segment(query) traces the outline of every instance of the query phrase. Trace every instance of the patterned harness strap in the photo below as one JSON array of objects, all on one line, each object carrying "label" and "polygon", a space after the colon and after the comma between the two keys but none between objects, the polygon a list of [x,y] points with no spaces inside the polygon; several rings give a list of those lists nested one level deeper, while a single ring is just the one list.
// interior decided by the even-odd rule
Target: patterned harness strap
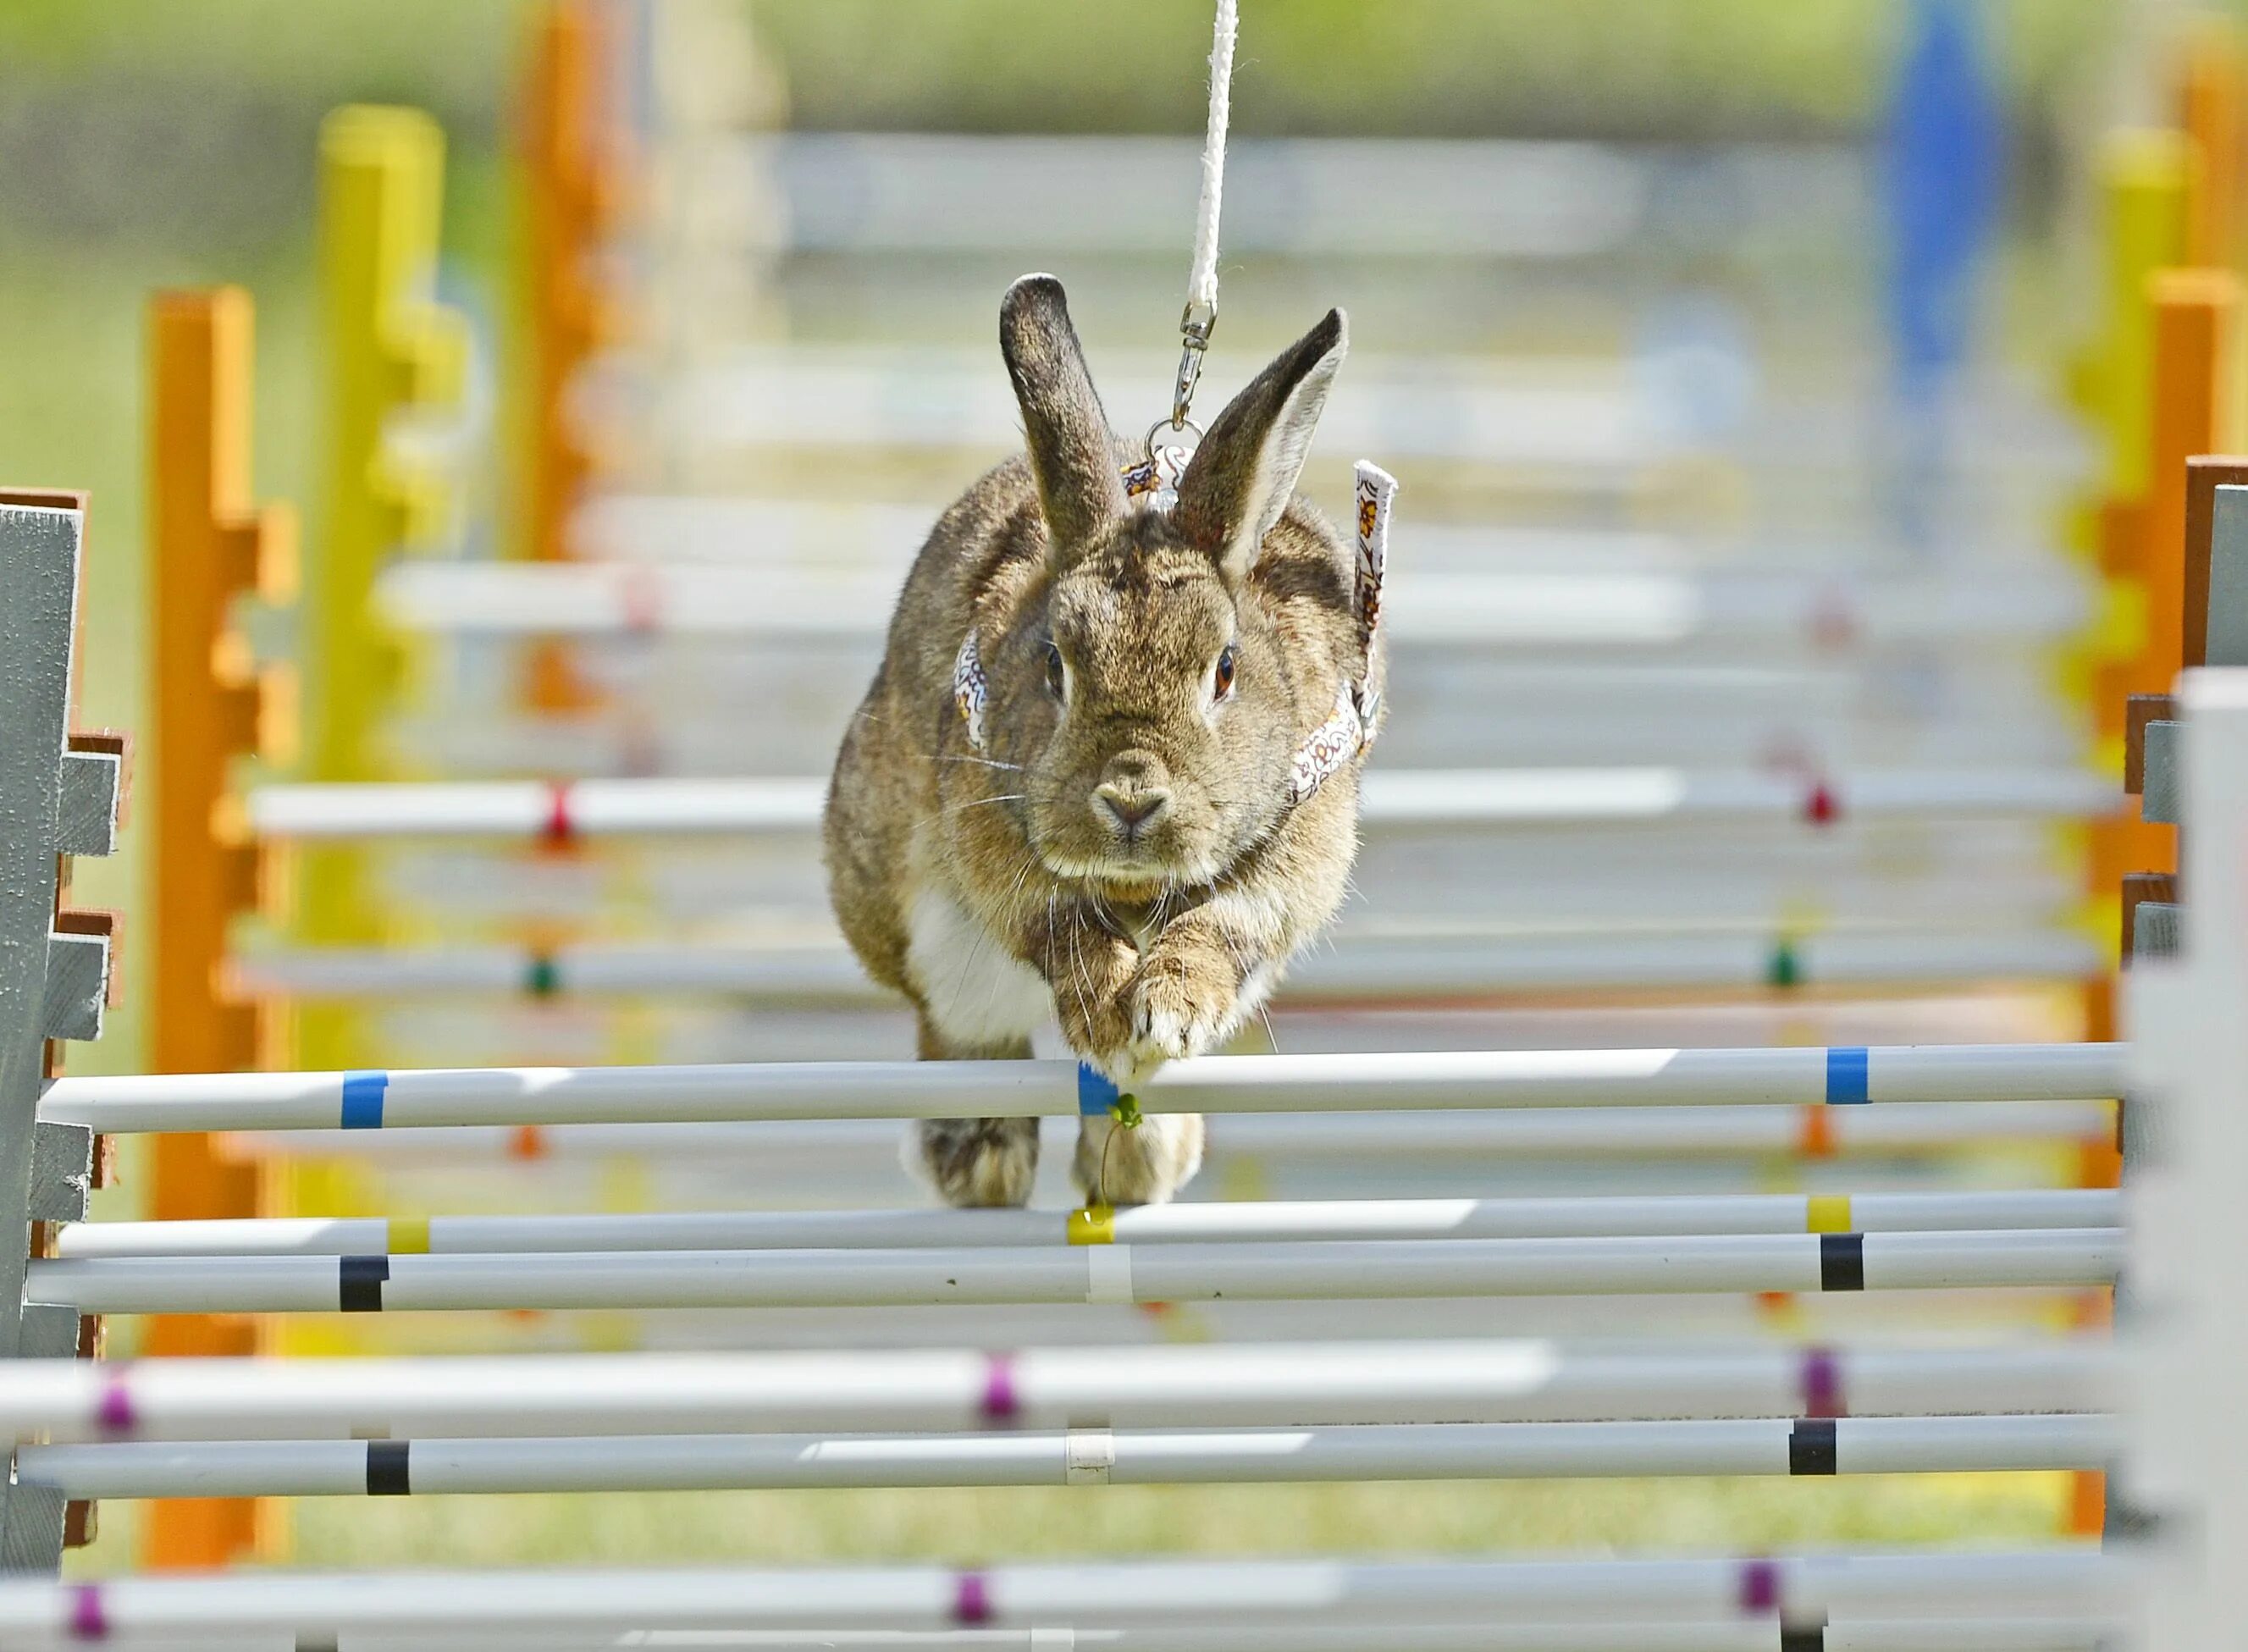
[{"label": "patterned harness strap", "polygon": [[[1370,748],[1378,734],[1381,697],[1371,675],[1379,627],[1391,508],[1397,483],[1384,470],[1362,460],[1355,465],[1356,600],[1361,643],[1360,675],[1340,683],[1333,712],[1313,730],[1291,762],[1290,803],[1299,805]],[[973,749],[986,751],[985,713],[990,689],[972,627],[955,658],[953,695]],[[1186,449],[1165,446],[1122,472],[1127,497],[1146,500],[1150,509],[1167,510],[1175,503],[1176,484],[1191,451]]]}]

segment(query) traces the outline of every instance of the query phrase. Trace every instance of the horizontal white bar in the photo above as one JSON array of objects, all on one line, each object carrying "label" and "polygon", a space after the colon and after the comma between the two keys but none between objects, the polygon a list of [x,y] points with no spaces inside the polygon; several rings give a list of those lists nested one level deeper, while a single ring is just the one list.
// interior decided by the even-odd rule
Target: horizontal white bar
[{"label": "horizontal white bar", "polygon": [[565,1631],[840,1627],[857,1628],[1218,1623],[1456,1621],[1726,1622],[1881,1616],[2111,1614],[2125,1607],[2135,1570],[2115,1556],[2061,1548],[2052,1552],[1826,1555],[1739,1559],[1451,1561],[1182,1560],[1004,1566],[966,1573],[936,1566],[627,1572],[579,1570],[141,1576],[92,1583],[0,1582],[0,1630],[10,1644],[78,1643],[91,1621],[113,1634],[259,1634],[302,1626],[327,1632],[559,1628]]},{"label": "horizontal white bar", "polygon": [[407,1222],[344,1217],[76,1223],[61,1229],[51,1254],[64,1258],[888,1248],[1063,1244],[1088,1239],[1137,1244],[1292,1239],[1463,1238],[1789,1233],[1813,1230],[1935,1231],[2115,1227],[2121,1223],[2121,1193],[2112,1188],[1875,1194],[1813,1197],[1804,1194],[1237,1202],[1155,1205],[1115,1210],[1090,1224],[1081,1217],[1046,1210],[717,1211],[548,1216],[441,1216]]},{"label": "horizontal white bar", "polygon": [[[1667,767],[1604,769],[1372,770],[1362,781],[1361,823],[1370,830],[1468,826],[1487,828],[1565,825],[1635,825],[1679,820],[1801,820],[1813,829],[1854,818],[1985,816],[2074,817],[2117,813],[2123,801],[2120,789],[2090,771],[2070,769],[1870,771],[1814,782],[1772,773],[1697,773]],[[680,778],[268,785],[248,793],[249,824],[260,834],[291,840],[401,836],[570,836],[810,833],[819,828],[826,781],[793,778],[739,780]]]},{"label": "horizontal white bar", "polygon": [[2119,1446],[2110,1417],[2032,1415],[1973,1417],[1369,1425],[1251,1429],[1114,1430],[1105,1427],[974,1435],[711,1434],[661,1436],[99,1443],[19,1446],[16,1460],[17,1483],[53,1486],[73,1498],[595,1492],[634,1491],[1290,1483],[1415,1480],[2061,1470],[2105,1468]]},{"label": "horizontal white bar", "polygon": [[[717,493],[594,492],[579,505],[570,523],[572,555],[588,562],[757,566],[799,570],[809,588],[860,594],[862,578],[882,580],[883,613],[950,496],[902,501],[823,496],[748,495],[730,490]],[[1895,588],[1865,569],[1879,563],[1884,547],[1876,535],[1824,526],[1814,540],[1782,539],[1744,545],[1735,537],[1699,538],[1650,527],[1422,520],[1415,517],[1410,538],[1415,574],[1476,575],[1494,571],[1565,578],[1665,579],[1720,572],[1766,583],[1800,579],[1812,569],[1849,604],[1861,590]],[[2043,542],[1995,546],[1979,540],[1973,586],[1999,602],[2040,591],[2088,590],[2080,577],[2054,565]],[[1537,388],[1556,381],[1551,362],[1507,355],[1478,362],[1475,371]],[[1566,377],[1614,385],[1627,369],[1614,358],[1604,358]],[[974,371],[990,360],[980,349],[942,355],[956,369]],[[842,360],[899,359],[898,346],[840,353]],[[1136,371],[1169,375],[1175,360],[1149,353]],[[1457,360],[1415,362],[1415,372]]]},{"label": "horizontal white bar", "polygon": [[528,1255],[185,1257],[32,1260],[26,1299],[72,1306],[85,1313],[220,1313],[1166,1302],[1414,1297],[1609,1294],[2110,1285],[2121,1264],[2121,1230],[2076,1229],[1965,1232],[1299,1242],[1025,1248],[769,1251],[559,1252]]},{"label": "horizontal white bar", "polygon": [[[1807,573],[1668,572],[1422,572],[1400,584],[1383,607],[1383,624],[1393,646],[1666,647],[1701,639],[1812,649],[1823,657],[1864,646],[2054,640],[2083,628],[2090,608],[2083,582],[2053,574],[1998,574],[1976,579],[1849,580]],[[380,577],[375,599],[392,625],[469,635],[714,636],[878,646],[900,581],[888,570],[846,579],[742,565],[412,559],[391,564]]]},{"label": "horizontal white bar", "polygon": [[[242,993],[313,997],[404,997],[465,991],[515,992],[534,997],[622,993],[709,993],[787,1007],[895,1008],[899,999],[874,984],[843,946],[737,947],[675,943],[566,945],[545,951],[500,945],[264,950],[229,964],[230,986]],[[1342,937],[1296,963],[1275,997],[1279,1004],[1429,1001],[1577,991],[1770,985],[1781,948],[1753,934],[1702,933],[1563,936],[1535,934],[1484,937]],[[1897,980],[2083,979],[2102,973],[2108,963],[2102,947],[2080,929],[2033,929],[2006,933],[1828,932],[1786,943],[1787,966],[1795,984],[1872,984]]]},{"label": "horizontal white bar", "polygon": [[[1770,1619],[1735,1622],[1494,1625],[1414,1622],[1124,1628],[1052,1626],[1004,1629],[904,1631],[690,1629],[620,1632],[543,1628],[524,1635],[496,1629],[401,1636],[350,1630],[317,1644],[345,1652],[647,1652],[648,1649],[744,1649],[760,1652],[1776,1652],[1778,1628]],[[1827,1621],[1822,1632],[1825,1652],[2102,1652],[2121,1635],[2121,1621],[2096,1617],[2064,1620],[2027,1617],[1949,1621],[1906,1620]],[[305,1642],[293,1632],[236,1633],[210,1636],[112,1635],[106,1642],[120,1652],[304,1652]],[[45,1637],[18,1644],[41,1649],[66,1643]]]},{"label": "horizontal white bar", "polygon": [[[1031,250],[1109,255],[1188,251],[1201,163],[1197,141],[1169,136],[795,133],[697,151],[697,160],[747,189],[778,189],[789,206],[771,226],[789,249],[873,253]],[[1242,204],[1229,216],[1229,247],[1236,253],[1326,258],[1339,256],[1587,257],[1625,243],[1663,173],[1658,155],[1621,147],[1550,141],[1234,138],[1227,154]],[[1833,150],[1761,151],[1763,166],[1829,176],[1844,164]],[[1749,164],[1743,151],[1706,161],[1731,169]]]},{"label": "horizontal white bar", "polygon": [[[972,360],[951,350],[791,346],[735,351],[655,376],[621,354],[600,360],[578,379],[573,393],[594,422],[622,428],[686,466],[757,448],[942,450],[966,454],[1020,451],[1019,408],[997,360]],[[1327,451],[1505,464],[1637,470],[1679,451],[1691,414],[1683,401],[1657,401],[1627,385],[1538,383],[1484,371],[1456,357],[1429,364],[1419,359],[1353,363],[1352,395],[1329,406],[1319,431]],[[1096,357],[1092,367],[1111,407],[1169,406],[1171,368]],[[1204,392],[1219,407],[1262,362],[1230,350],[1214,357]]]},{"label": "horizontal white bar", "polygon": [[[1806,1152],[1804,1114],[1770,1107],[1686,1107],[1655,1110],[1543,1109],[1481,1113],[1236,1115],[1210,1137],[1205,1162],[1315,1165],[1331,1160],[1400,1162],[1534,1156],[1640,1158],[1730,1154],[1788,1158]],[[524,1134],[505,1127],[404,1128],[377,1132],[315,1130],[244,1134],[237,1141],[252,1156],[368,1156],[387,1162],[578,1161],[658,1155],[687,1161],[720,1160],[743,1177],[779,1163],[794,1177],[808,1155],[839,1171],[896,1150],[894,1121],[840,1120],[671,1125],[563,1125]],[[2013,1141],[2108,1141],[2114,1137],[2115,1108],[2108,1101],[2004,1101],[1830,1110],[1816,1103],[1821,1152],[1839,1156],[1938,1152],[1962,1146]],[[1075,1127],[1056,1118],[1047,1150],[1066,1154],[1064,1134]]]},{"label": "horizontal white bar", "polygon": [[[1060,1060],[786,1063],[631,1067],[442,1069],[357,1073],[260,1073],[60,1079],[48,1084],[39,1116],[109,1132],[320,1129],[421,1125],[712,1122],[733,1120],[1031,1116],[1098,1110],[1075,1064]],[[2121,1093],[2122,1046],[2114,1043],[1806,1048],[1464,1052],[1207,1057],[1171,1063],[1139,1088],[1141,1107],[1160,1113],[1346,1112],[1493,1107],[2099,1100]]]},{"label": "horizontal white bar", "polygon": [[1998,1347],[1922,1349],[1753,1347],[1620,1352],[1537,1339],[1034,1347],[1007,1354],[962,1349],[291,1361],[166,1359],[99,1366],[68,1361],[16,1361],[0,1377],[0,1438],[76,1441],[603,1435],[1026,1427],[1574,1421],[1805,1415],[1910,1415],[2099,1411],[2114,1403],[2120,1355],[2106,1340],[2039,1340]]},{"label": "horizontal white bar", "polygon": [[[911,1631],[717,1629],[574,1632],[554,1626],[523,1636],[501,1631],[471,1632],[469,1639],[346,1632],[332,1642],[337,1652],[617,1652],[617,1649],[746,1649],[759,1652],[1776,1652],[1779,1629],[1770,1619],[1731,1622],[1491,1625],[1417,1622],[1167,1628],[1066,1627]],[[2101,1652],[2123,1633],[2120,1619],[2018,1617],[2006,1618],[1828,1620],[1822,1628],[1825,1652]],[[304,1652],[293,1631],[264,1635],[110,1637],[119,1652]]]}]

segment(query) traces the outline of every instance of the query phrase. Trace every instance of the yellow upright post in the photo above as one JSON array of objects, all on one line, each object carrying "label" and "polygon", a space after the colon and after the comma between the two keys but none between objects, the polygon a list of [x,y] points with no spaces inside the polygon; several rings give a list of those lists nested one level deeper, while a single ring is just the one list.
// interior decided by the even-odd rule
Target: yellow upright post
[{"label": "yellow upright post", "polygon": [[[2102,457],[2101,483],[2090,512],[2108,621],[2091,641],[2087,673],[2095,763],[2121,778],[2125,700],[2147,637],[2146,550],[2154,421],[2155,319],[2149,285],[2156,272],[2176,265],[2185,254],[2187,194],[2195,169],[2190,146],[2181,134],[2167,131],[2126,131],[2111,135],[2101,156],[2102,298],[2097,333],[2077,367],[2076,398],[2095,433]],[[2117,929],[2116,877],[2131,848],[2125,822],[2107,820],[2090,826],[2086,850],[2087,926],[2105,944],[2112,944]],[[2088,984],[2084,1001],[2085,1037],[2108,1038],[2114,1025],[2114,982],[2107,977]]]},{"label": "yellow upright post", "polygon": [[[303,644],[308,706],[304,778],[317,781],[367,780],[391,775],[381,749],[383,725],[396,707],[406,674],[404,642],[379,624],[371,600],[380,566],[394,554],[433,542],[446,520],[448,501],[442,478],[399,442],[399,425],[458,399],[467,353],[464,326],[434,299],[442,208],[443,135],[430,116],[412,109],[355,105],[332,113],[321,128],[319,235],[326,455],[319,533],[308,562]],[[386,940],[388,928],[371,890],[367,854],[352,847],[308,850],[298,858],[295,938],[305,946],[370,945]],[[296,1065],[312,1069],[347,1068],[370,1059],[348,1004],[299,1005],[294,1021]],[[356,1202],[350,1166],[300,1164],[289,1177],[289,1204],[296,1214],[346,1214]],[[290,1333],[290,1346],[311,1352],[328,1344],[307,1327]]]},{"label": "yellow upright post", "polygon": [[[381,778],[380,730],[402,684],[401,641],[379,627],[370,601],[377,574],[387,557],[435,537],[446,503],[436,476],[408,462],[392,436],[401,417],[457,398],[465,358],[465,335],[457,318],[435,305],[434,291],[442,204],[442,136],[435,120],[418,110],[360,106],[336,110],[323,125],[320,145],[320,277],[324,309],[326,459],[319,536],[308,570],[304,636],[308,716],[304,778],[322,782]],[[385,927],[369,895],[364,855],[348,849],[310,852],[302,856],[297,935],[305,945],[366,944],[381,940]],[[308,1068],[345,1067],[365,1056],[354,1043],[349,1009],[322,1005],[298,1011],[295,1059]]]},{"label": "yellow upright post", "polygon": [[[286,506],[253,507],[250,453],[253,310],[247,292],[224,288],[159,295],[150,308],[149,542],[154,693],[147,723],[154,740],[150,1069],[161,1073],[243,1071],[261,1065],[262,1035],[253,1010],[226,999],[221,980],[233,920],[263,901],[275,882],[263,851],[229,831],[233,764],[249,754],[285,757],[294,702],[285,667],[257,668],[231,614],[234,599],[253,588],[269,601],[286,600],[294,583],[296,520]],[[153,1138],[147,1215],[164,1221],[262,1215],[258,1170],[220,1156],[209,1135],[181,1134]],[[220,1566],[259,1545],[261,1505],[246,1500],[193,1499],[152,1503],[143,1524],[143,1561],[160,1569]],[[251,1320],[174,1315],[149,1320],[143,1347],[149,1355],[239,1355],[257,1351],[257,1326]]]},{"label": "yellow upright post", "polygon": [[2103,490],[2112,500],[2142,500],[2149,487],[2148,446],[2151,421],[2153,320],[2146,284],[2155,271],[2185,263],[2187,197],[2195,166],[2190,145],[2182,134],[2169,131],[2136,130],[2116,133],[2106,143],[2098,165],[2102,210],[2102,298],[2098,334],[2080,369],[2078,400],[2100,434],[2106,461]]}]

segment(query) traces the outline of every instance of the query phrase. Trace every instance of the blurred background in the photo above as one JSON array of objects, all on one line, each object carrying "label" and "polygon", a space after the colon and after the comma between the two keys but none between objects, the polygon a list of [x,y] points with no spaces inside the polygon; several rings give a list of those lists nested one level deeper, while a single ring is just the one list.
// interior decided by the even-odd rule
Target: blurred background
[{"label": "blurred background", "polygon": [[[1361,453],[1403,480],[1395,580],[1461,569],[1487,531],[1531,574],[1722,572],[1930,580],[2021,578],[2082,622],[2072,500],[2094,460],[2064,401],[2065,362],[2099,316],[2090,153],[2102,127],[2154,117],[2184,8],[2105,0],[1248,0],[1236,82],[1219,329],[1204,412],[1332,303],[1350,308],[1355,352],[1306,485],[1338,515]],[[693,511],[657,521],[634,502],[749,497],[789,525],[763,564],[887,588],[931,511],[1013,439],[991,326],[1004,284],[1034,267],[1062,274],[1120,429],[1163,412],[1190,227],[1210,10],[1197,0],[1101,6],[1018,0],[645,0],[613,91],[636,148],[614,272],[634,315],[570,397],[607,456],[578,528],[582,551],[651,559],[639,536],[693,540]],[[422,436],[451,488],[437,558],[517,556],[531,518],[522,96],[545,7],[502,0],[10,0],[0,18],[0,474],[94,494],[83,706],[93,723],[147,725],[143,346],[152,290],[233,282],[257,301],[257,490],[306,503],[306,566],[319,579],[325,423],[317,238],[321,121],[339,104],[408,104],[435,116],[446,141],[437,299],[465,316],[471,343],[459,401]],[[308,1563],[1374,1550],[2013,1540],[2053,1529],[2055,1477],[1985,1476],[1813,1484],[1639,1483],[582,1498],[305,1500],[296,1514],[296,1554]],[[1724,770],[2084,764],[2089,738],[2043,638],[1880,649],[1843,687],[1795,641],[1765,654],[1723,637],[1672,650],[1692,674],[1648,699],[1562,648],[1525,667],[1498,645],[1402,674],[1391,761],[1408,766],[1669,763]],[[1960,920],[1984,933],[2045,924],[2080,893],[2069,844],[2041,823],[2005,822],[1935,840],[1904,826],[1840,857],[1793,861],[1733,830],[1587,845],[1561,832],[1447,860],[1433,843],[1371,851],[1354,922],[1546,940],[1621,934],[1652,905],[1680,932],[1754,936]],[[723,642],[587,652],[582,716],[520,716],[516,641],[424,658],[389,736],[398,774],[820,773],[869,658],[864,638],[834,651],[744,660]],[[1918,997],[1477,1006],[1377,1017],[1281,1016],[1281,1047],[2074,1036],[2065,969]],[[383,872],[416,942],[524,934],[524,909],[562,884],[576,934],[811,944],[826,921],[803,859],[701,847],[617,857],[582,879],[445,853],[394,858]],[[383,1047],[420,1062],[906,1054],[900,1017],[450,998],[381,1012]],[[781,1197],[746,1171],[604,1165],[565,1189],[598,1208]],[[127,929],[125,1004],[76,1071],[141,1070],[147,945]],[[140,911],[145,831],[80,874],[82,900]],[[613,1323],[499,1326],[502,1346],[634,1346],[663,1333]],[[1754,1161],[1641,1173],[1647,1186],[1796,1185]],[[414,1196],[440,1210],[523,1199],[459,1166]],[[259,648],[319,671],[285,612],[258,620]],[[80,1566],[121,1565],[133,1512],[120,1507]],[[896,1202],[886,1139],[861,1181]],[[1975,1159],[1966,1180],[2019,1180],[2018,1161]],[[1414,1190],[1493,1182],[1423,1166]]]}]

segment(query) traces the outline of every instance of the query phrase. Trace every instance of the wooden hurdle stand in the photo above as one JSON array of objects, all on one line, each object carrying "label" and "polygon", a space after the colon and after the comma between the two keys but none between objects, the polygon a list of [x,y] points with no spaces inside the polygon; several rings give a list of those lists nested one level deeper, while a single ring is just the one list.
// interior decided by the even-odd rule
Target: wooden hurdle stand
[{"label": "wooden hurdle stand", "polygon": [[[2106,477],[2091,515],[2099,568],[2109,581],[2109,616],[2091,688],[2101,770],[2119,774],[2134,766],[2128,747],[2130,696],[2167,694],[2182,662],[2188,504],[2184,462],[2195,455],[2228,451],[2238,439],[2240,303],[2237,188],[2243,100],[2248,98],[2248,63],[2235,30],[2210,23],[2187,38],[2176,81],[2176,129],[2122,134],[2111,141],[2101,163],[2108,271],[2103,336],[2079,368],[2079,397],[2100,435]],[[2138,867],[2172,866],[2174,847],[2159,825],[2118,816],[2092,832],[2087,876],[2094,924],[2104,936],[2127,938],[2115,903],[2122,880]],[[2087,1037],[2113,1036],[2114,986],[2096,984],[2087,998]]]},{"label": "wooden hurdle stand", "polygon": [[[67,904],[72,858],[113,853],[126,783],[126,744],[117,735],[79,733],[72,729],[79,661],[78,603],[86,524],[84,494],[0,490],[0,587],[8,593],[8,614],[0,628],[0,818],[10,824],[0,842],[0,1187],[15,1237],[0,1250],[0,1369],[22,1370],[22,1361],[92,1359],[100,1351],[101,1323],[65,1306],[32,1305],[23,1288],[30,1257],[48,1252],[59,1224],[83,1219],[104,1158],[93,1131],[36,1121],[40,1090],[62,1070],[62,1041],[97,1038],[114,989],[115,915],[79,910]],[[0,1562],[11,1571],[53,1571],[65,1548],[91,1538],[94,1511],[54,1487],[17,1484],[11,1476],[0,1482]]]},{"label": "wooden hurdle stand", "polygon": [[[159,755],[154,786],[151,1067],[181,1073],[271,1065],[277,1032],[260,1005],[233,1001],[223,983],[236,919],[279,908],[283,875],[275,851],[246,833],[235,765],[251,757],[285,761],[294,743],[294,675],[285,665],[257,663],[233,608],[245,593],[273,604],[294,595],[296,519],[286,504],[254,508],[250,444],[253,361],[251,299],[239,288],[160,295],[150,306],[149,554],[154,685],[148,720]],[[162,1136],[151,1145],[149,1211],[161,1220],[254,1217],[270,1209],[257,1167],[227,1159],[208,1134]],[[158,1569],[215,1566],[278,1544],[278,1528],[261,1529],[254,1504],[201,1499],[157,1505],[144,1523],[144,1561]],[[164,1315],[149,1324],[143,1350],[161,1356],[247,1354],[261,1342],[254,1320]]]},{"label": "wooden hurdle stand", "polygon": [[[2135,1208],[2126,1325],[2140,1342],[2135,1401],[2117,1478],[2130,1552],[2151,1575],[2135,1645],[2166,1648],[2218,1643],[2248,1610],[2237,1566],[2245,1443],[2238,1415],[2214,1406],[2216,1374],[2238,1369],[2244,1310],[2240,1272],[2213,1259],[2233,1248],[2221,1236],[2238,1217],[2244,1121],[2238,1100],[2245,1024],[2237,1012],[2248,958],[2237,921],[2244,900],[2238,808],[2248,790],[2248,671],[2217,666],[2188,668],[2146,753],[2147,811],[2180,824],[2181,879],[2191,907],[2149,918],[2142,906],[2138,954],[2127,977],[2127,1007],[2135,1035],[2148,1042],[2131,1057],[2126,1141]],[[2240,512],[2248,493],[2236,480],[2220,487],[2211,584],[2238,584],[2248,548]],[[2211,654],[2232,660],[2248,655],[2236,625],[2207,639]]]},{"label": "wooden hurdle stand", "polygon": [[[2108,264],[2104,338],[2080,373],[2080,400],[2093,417],[2105,455],[2104,493],[2091,512],[2098,566],[2108,581],[2109,620],[2094,648],[2101,661],[2089,678],[2101,771],[2121,773],[2132,795],[2142,787],[2143,727],[2165,700],[2181,667],[2193,661],[2205,620],[2205,523],[2197,509],[2203,484],[2188,483],[2192,456],[2226,449],[2238,439],[2241,301],[2237,191],[2242,109],[2248,74],[2237,31],[2212,22],[2186,39],[2176,83],[2176,130],[2122,134],[2112,141],[2101,165]],[[2087,837],[2087,921],[2122,963],[2132,955],[2141,905],[2172,895],[2176,844],[2164,814],[2147,812],[2095,823]],[[2117,983],[2107,976],[2088,984],[2084,999],[2087,1037],[2114,1036]],[[2120,1145],[2087,1147],[2080,1179],[2085,1186],[2115,1186],[2121,1172]],[[2100,1531],[2108,1501],[2105,1487],[2088,1476],[2076,1491],[2074,1525],[2087,1534]],[[2107,1315],[2111,1305],[2099,1299],[2086,1303],[2087,1322]]]},{"label": "wooden hurdle stand", "polygon": [[[2133,646],[2098,675],[2103,754],[2112,751],[2128,785],[2135,768],[2131,736],[2143,723],[2147,702],[2165,693],[2183,664],[2190,573],[2184,550],[2189,538],[2188,461],[2193,455],[2230,444],[2234,426],[2231,401],[2240,304],[2239,281],[2227,271],[2157,271],[2147,277],[2144,304],[2151,324],[2150,428],[2146,462],[2147,493],[2105,518],[2120,535],[2121,600],[2138,616]],[[2094,894],[2092,908],[2114,937],[2119,961],[2128,955],[2140,901],[2162,892],[2176,854],[2173,829],[2152,817],[2112,819],[2093,827],[2088,867]],[[2086,1186],[2116,1185],[2121,1172],[2120,1145],[2088,1148],[2080,1178]],[[2094,984],[2087,995],[2087,1032],[2097,1035],[2114,1027],[2115,987],[2110,977]],[[2078,1488],[2075,1522],[2087,1534],[2100,1530],[2106,1502],[2105,1487],[2088,1477]],[[2086,1304],[2087,1320],[2108,1314],[2112,1305],[2098,1298]]]}]

